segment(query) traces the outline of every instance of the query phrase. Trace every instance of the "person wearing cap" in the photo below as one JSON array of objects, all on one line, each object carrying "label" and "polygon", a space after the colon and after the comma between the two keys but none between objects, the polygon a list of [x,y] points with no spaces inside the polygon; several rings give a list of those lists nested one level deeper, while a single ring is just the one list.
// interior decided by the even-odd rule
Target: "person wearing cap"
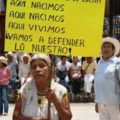
[{"label": "person wearing cap", "polygon": [[52,64],[50,59],[47,55],[43,54],[37,54],[33,56],[30,62],[30,72],[32,76],[31,80],[25,83],[20,90],[20,94],[17,102],[16,103],[15,108],[13,114],[13,120],[71,120],[72,115],[71,112],[67,94],[67,91],[65,87],[55,82],[54,83],[54,79],[52,79]]},{"label": "person wearing cap", "polygon": [[7,115],[8,113],[8,89],[9,81],[11,77],[11,73],[9,68],[7,66],[7,60],[4,56],[0,56],[0,115]]},{"label": "person wearing cap", "polygon": [[12,75],[10,82],[10,87],[11,85],[13,92],[12,90],[13,93],[12,93],[14,96],[14,91],[16,90],[16,85],[17,75],[18,63],[13,53],[12,52],[8,52],[7,57],[7,65],[11,71]]},{"label": "person wearing cap", "polygon": [[21,57],[21,61],[19,65],[18,75],[21,82],[21,85],[23,85],[26,79],[30,76],[29,67],[30,67],[29,63],[31,58],[29,54],[24,53]]},{"label": "person wearing cap", "polygon": [[119,83],[117,78],[118,78],[117,74],[116,73],[116,65],[120,72],[120,65],[118,64],[120,61],[116,56],[118,54],[119,50],[119,45],[118,40],[114,39],[116,38],[106,37],[108,38],[103,38],[103,41],[101,47],[101,58],[98,64],[95,74],[95,108],[96,112],[99,112],[100,120],[120,120],[120,88]]}]

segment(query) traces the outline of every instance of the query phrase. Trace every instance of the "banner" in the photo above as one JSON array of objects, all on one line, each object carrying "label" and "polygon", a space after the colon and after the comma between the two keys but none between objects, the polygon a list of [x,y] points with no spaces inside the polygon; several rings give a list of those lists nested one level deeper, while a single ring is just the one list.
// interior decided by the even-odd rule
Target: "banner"
[{"label": "banner", "polygon": [[28,53],[42,53],[58,55],[64,55],[85,56],[99,56],[100,52],[101,39],[103,30],[103,22],[104,14],[105,0],[8,0],[7,3],[6,21],[5,44],[5,51],[27,52]]}]

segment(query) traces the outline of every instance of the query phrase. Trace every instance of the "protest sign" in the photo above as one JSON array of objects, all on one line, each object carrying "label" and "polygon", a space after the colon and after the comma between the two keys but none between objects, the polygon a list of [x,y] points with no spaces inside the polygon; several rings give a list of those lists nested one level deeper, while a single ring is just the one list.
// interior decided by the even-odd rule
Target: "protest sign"
[{"label": "protest sign", "polygon": [[104,11],[105,1],[106,0],[43,0],[27,0],[8,0],[7,3],[6,21],[5,44],[5,51],[27,52],[28,53],[44,53],[58,55],[64,55],[85,56],[98,56],[100,52],[100,47],[103,28]]}]

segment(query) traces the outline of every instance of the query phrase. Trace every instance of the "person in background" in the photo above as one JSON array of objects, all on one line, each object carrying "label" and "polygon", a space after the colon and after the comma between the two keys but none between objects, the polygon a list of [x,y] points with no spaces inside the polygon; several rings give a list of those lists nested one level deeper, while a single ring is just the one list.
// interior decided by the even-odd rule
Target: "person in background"
[{"label": "person in background", "polygon": [[47,55],[43,54],[37,54],[33,56],[30,62],[30,71],[32,76],[31,80],[25,83],[20,90],[20,94],[17,102],[16,103],[15,108],[13,114],[13,120],[71,120],[72,115],[71,112],[69,102],[68,100],[67,89],[63,86],[54,81],[52,72],[52,67],[50,58]]},{"label": "person in background", "polygon": [[[96,112],[99,112],[100,120],[120,120],[120,85],[118,79],[120,72],[120,64],[116,64],[120,62],[119,58],[116,57],[119,51],[119,45],[118,40],[114,39],[116,38],[107,37],[102,39],[104,40],[103,41],[101,47],[101,58],[98,64],[95,74],[95,108]],[[119,70],[119,73],[117,77],[116,70]],[[120,81],[120,78],[119,79]]]},{"label": "person in background", "polygon": [[92,57],[85,57],[85,61],[83,61],[82,70],[83,75],[84,77],[84,81],[85,95],[86,99],[88,97],[91,97],[91,92],[94,78],[94,73],[96,69],[97,65],[96,60]]},{"label": "person in background", "polygon": [[80,93],[80,85],[81,71],[81,65],[78,61],[78,57],[74,56],[72,60],[73,61],[70,68],[70,75],[72,87],[72,91],[74,94],[74,99],[78,98],[77,97]]},{"label": "person in background", "polygon": [[[120,49],[118,53],[116,56],[117,57],[120,59]],[[120,46],[120,41],[119,43],[119,48]]]},{"label": "person in background", "polygon": [[8,113],[8,106],[9,108],[8,103],[8,89],[9,81],[11,78],[11,74],[10,70],[7,66],[7,60],[4,56],[0,56],[0,115],[2,115],[6,116]]},{"label": "person in background", "polygon": [[25,55],[24,53],[21,57],[21,63],[20,61],[19,66],[18,75],[21,82],[21,85],[23,85],[26,79],[30,76],[29,67],[30,67],[29,63],[31,58],[30,55],[25,53]]},{"label": "person in background", "polygon": [[16,59],[15,58],[14,54],[12,52],[8,52],[7,57],[7,65],[11,71],[12,75],[10,82],[11,88],[12,86],[13,93],[11,94],[14,94],[14,92],[16,89],[16,85],[17,75],[18,63]]},{"label": "person in background", "polygon": [[56,77],[57,75],[56,81],[67,88],[68,88],[69,76],[68,77],[69,73],[69,72],[71,64],[71,63],[67,61],[67,56],[61,56],[61,61],[57,63],[56,68]]}]

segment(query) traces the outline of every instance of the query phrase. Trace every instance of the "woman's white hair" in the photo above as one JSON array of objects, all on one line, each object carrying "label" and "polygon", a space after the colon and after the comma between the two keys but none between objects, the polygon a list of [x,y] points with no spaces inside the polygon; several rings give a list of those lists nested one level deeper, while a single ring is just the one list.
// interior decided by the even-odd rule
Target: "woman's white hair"
[{"label": "woman's white hair", "polygon": [[45,54],[35,54],[32,58],[30,62],[31,65],[32,61],[39,59],[44,60],[50,68],[51,66],[51,60],[49,56]]}]

